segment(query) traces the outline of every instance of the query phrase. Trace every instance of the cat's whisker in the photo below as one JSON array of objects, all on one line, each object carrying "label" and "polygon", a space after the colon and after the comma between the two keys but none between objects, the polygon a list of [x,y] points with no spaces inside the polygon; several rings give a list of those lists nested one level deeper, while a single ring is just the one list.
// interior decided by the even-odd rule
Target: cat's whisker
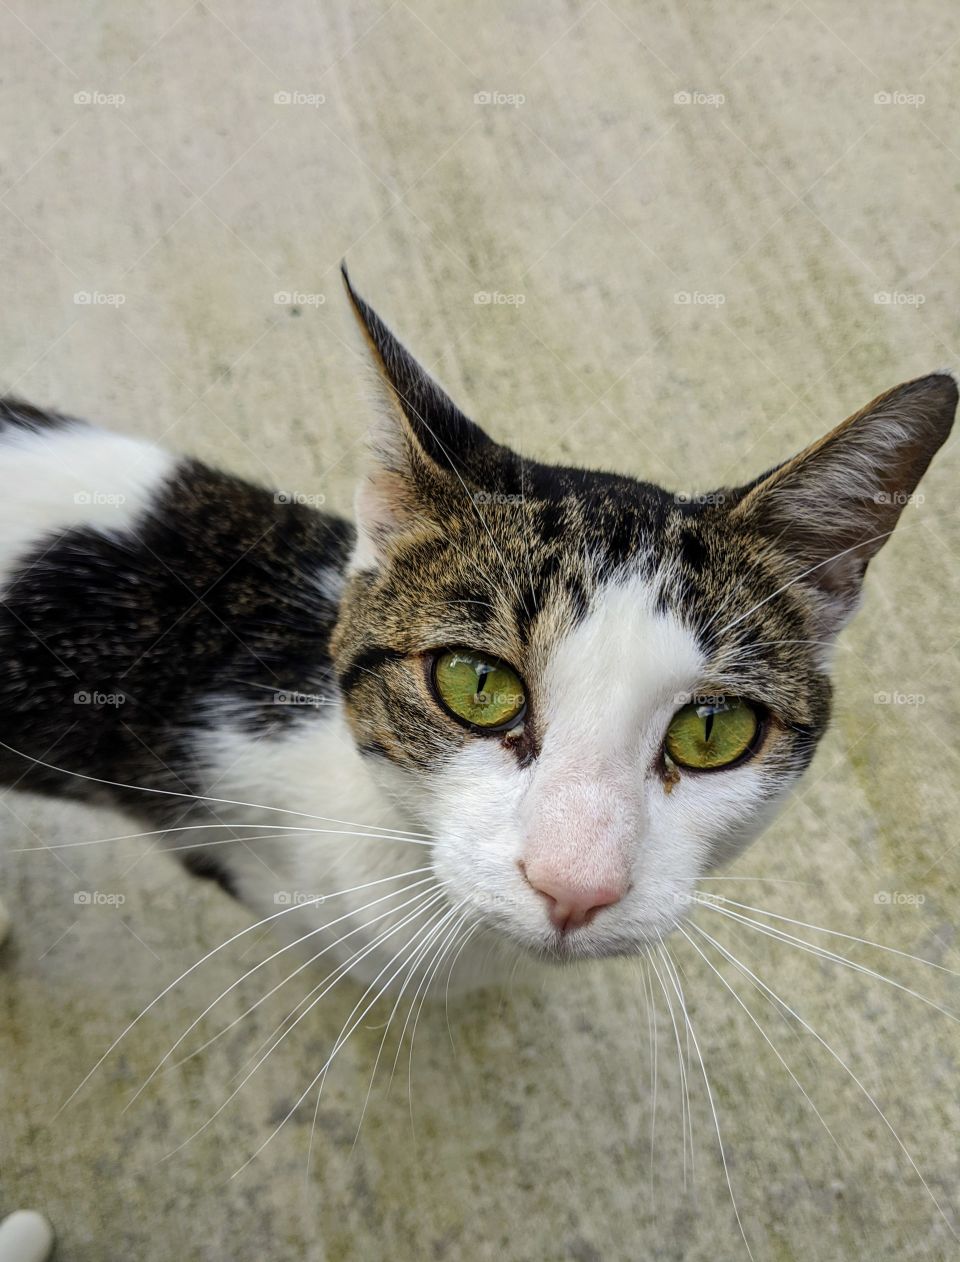
[{"label": "cat's whisker", "polygon": [[[51,1121],[56,1120],[130,1031],[174,988],[214,956],[248,934],[281,917],[299,910],[310,903],[288,906],[238,931],[203,956],[159,992],[138,1015],[126,1026],[52,1116]],[[325,899],[344,896],[399,879],[399,874],[380,878],[325,896]],[[427,872],[429,868],[417,870]]]},{"label": "cat's whisker", "polygon": [[721,972],[703,951],[682,925],[677,925],[678,930],[717,977],[736,1002],[743,1010],[764,1039],[812,1109],[814,1113],[837,1148],[843,1154],[842,1148],[814,1102],[776,1046],[761,1025],[751,1010],[730,984]]},{"label": "cat's whisker", "polygon": [[477,931],[482,929],[482,922],[478,920],[470,927],[452,959],[448,972],[444,995],[444,1006],[447,1031],[453,1048],[454,1042],[449,1020],[449,1007],[450,987],[455,967],[460,957],[470,940]]},{"label": "cat's whisker", "polygon": [[[411,1122],[413,1127],[413,1055],[418,1024],[426,999],[443,962],[457,938],[464,922],[469,916],[469,910],[461,913],[459,919],[449,928],[443,940],[435,951],[434,959],[425,972],[419,988],[420,994],[419,1002],[411,1031],[408,1058],[408,1098]],[[455,912],[460,910],[468,900],[463,900],[454,908]],[[417,1001],[416,992],[410,1010]],[[401,1032],[400,1045],[402,1046],[403,1032]]]},{"label": "cat's whisker", "polygon": [[[712,1089],[706,1069],[705,1064],[693,1026],[688,1014],[684,1008],[684,1017],[689,1030],[700,1066],[714,1123],[721,1161],[734,1213],[748,1257],[753,1261],[753,1254],[740,1215],[733,1188],[723,1143],[722,1135]],[[658,950],[666,968],[667,950],[661,941]],[[678,990],[678,998],[682,997]]]},{"label": "cat's whisker", "polygon": [[[26,754],[0,740],[0,748],[44,769],[85,781],[122,789],[202,802],[275,812],[326,823],[356,826],[352,822],[310,813],[294,809],[252,802],[216,797],[206,794],[172,790],[149,786],[131,784],[66,769]],[[426,838],[430,835],[425,833],[417,834]]]},{"label": "cat's whisker", "polygon": [[[296,940],[281,947],[249,969],[218,995],[187,1028],[158,1064],[125,1107],[124,1112],[131,1106],[188,1036],[220,1002],[257,972],[285,953],[298,948],[311,937],[332,928],[336,924],[360,915],[374,907],[432,881],[431,875],[421,879],[370,902],[355,911],[351,911],[300,936]],[[242,1021],[280,989],[330,951],[334,949],[354,934],[363,931],[384,918],[395,914],[419,898],[425,898],[434,889],[422,890],[407,901],[388,908],[383,912],[342,935],[306,960],[232,1021],[192,1052],[169,1067],[170,1072],[202,1053]],[[428,869],[420,869],[406,875],[414,875]]]},{"label": "cat's whisker", "polygon": [[650,962],[662,990],[673,1030],[679,1066],[683,1173],[683,1188],[687,1189],[687,1144],[689,1129],[688,1117],[689,1095],[681,1042],[672,1001],[655,962],[651,954]]},{"label": "cat's whisker", "polygon": [[777,928],[712,903],[697,900],[701,906],[705,906],[772,939],[797,948],[819,958],[839,964],[861,974],[872,977],[908,994],[954,1022],[960,1024],[960,1014],[955,1013],[916,991],[873,969]]},{"label": "cat's whisker", "polygon": [[278,825],[271,823],[251,824],[218,822],[207,824],[179,826],[167,829],[159,829],[105,838],[90,839],[53,845],[42,845],[12,850],[8,853],[40,853],[108,844],[114,842],[165,836],[171,833],[218,829],[248,829],[267,828],[278,830],[270,833],[199,841],[182,845],[158,847],[156,854],[168,854],[251,841],[279,840],[293,833],[364,838],[432,847],[432,842],[396,833],[320,828],[312,826]]},{"label": "cat's whisker", "polygon": [[695,1183],[695,1153],[689,1083],[691,1066],[690,1045],[690,1027],[683,989],[676,964],[663,942],[661,937],[660,942],[664,955],[664,963],[673,973],[671,980],[673,987],[677,994],[684,1023],[686,1050],[686,1058],[681,1057],[681,1065],[686,1104],[686,1114],[690,1153],[690,1170],[691,1182]]},{"label": "cat's whisker", "polygon": [[230,1176],[235,1179],[261,1154],[319,1082],[321,1092],[326,1075],[335,1056],[367,1014],[385,994],[394,980],[406,966],[408,960],[404,958],[347,1031],[346,1026],[369,993],[373,990],[380,978],[403,953],[415,945],[425,932],[429,931],[438,916],[444,914],[442,907],[418,930],[381,970],[368,986],[348,1017],[337,1040],[336,1045],[321,1068],[298,1099],[270,1134],[241,1166]]},{"label": "cat's whisker", "polygon": [[650,1141],[650,1185],[651,1203],[655,1203],[655,1147],[658,1095],[658,1038],[655,995],[653,989],[648,959],[641,957],[641,969],[647,1013],[651,1069],[651,1118]]},{"label": "cat's whisker", "polygon": [[743,974],[751,979],[778,1004],[799,1022],[843,1069],[878,1115],[911,1166],[954,1239],[960,1240],[951,1222],[908,1149],[874,1097],[860,1079],[828,1042],[794,1009],[723,945],[698,925],[691,924],[691,928],[709,942]]},{"label": "cat's whisker", "polygon": [[740,903],[728,898],[716,895],[708,894],[708,899],[720,901],[725,905],[769,917],[799,927],[826,934],[892,954],[946,973],[954,977],[960,978],[960,973],[936,962],[878,942],[778,914],[771,911]]},{"label": "cat's whisker", "polygon": [[[392,1023],[409,983],[433,939],[433,935],[429,934],[421,944],[410,963],[407,972],[385,1024],[383,1034],[379,1043],[353,1143],[354,1148],[358,1141],[373,1089],[377,1071]],[[461,905],[462,901],[452,908],[446,917],[439,922],[438,931],[453,916]],[[402,1045],[406,1024],[400,1034],[399,1043]]]},{"label": "cat's whisker", "polygon": [[718,882],[723,881],[745,881],[784,884],[811,887],[816,883],[788,878],[776,878],[760,876],[729,875],[727,876],[703,876],[696,878],[700,881]]},{"label": "cat's whisker", "polygon": [[[336,977],[313,1001],[257,1061],[240,1082],[205,1121],[178,1145],[164,1156],[163,1160],[170,1160],[208,1129],[216,1119],[239,1093],[272,1053],[336,983],[341,977]],[[441,890],[434,897],[416,908],[389,930],[385,937],[391,936],[414,921],[444,896]],[[306,1091],[297,1101],[269,1138],[273,1137],[292,1114],[315,1084],[320,1075],[318,1073]],[[362,949],[355,962],[360,962],[375,949],[379,943],[371,943]],[[419,932],[413,936],[419,937]],[[340,976],[346,975],[341,971]]]}]

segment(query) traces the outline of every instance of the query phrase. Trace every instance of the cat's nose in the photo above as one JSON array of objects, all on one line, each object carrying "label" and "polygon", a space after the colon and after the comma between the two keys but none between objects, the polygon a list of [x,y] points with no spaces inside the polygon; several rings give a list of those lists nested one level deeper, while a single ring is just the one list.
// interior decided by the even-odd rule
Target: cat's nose
[{"label": "cat's nose", "polygon": [[614,883],[577,885],[546,869],[542,870],[536,865],[526,865],[522,860],[518,866],[527,883],[546,900],[548,913],[552,924],[562,933],[578,928],[588,923],[600,909],[618,903],[627,891],[628,886]]}]

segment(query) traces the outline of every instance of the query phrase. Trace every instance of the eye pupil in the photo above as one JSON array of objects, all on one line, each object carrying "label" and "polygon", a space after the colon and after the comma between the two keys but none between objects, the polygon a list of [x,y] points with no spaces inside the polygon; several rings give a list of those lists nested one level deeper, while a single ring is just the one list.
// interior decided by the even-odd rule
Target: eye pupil
[{"label": "eye pupil", "polygon": [[522,682],[514,669],[500,660],[481,651],[445,650],[435,658],[432,671],[432,680],[435,694],[442,708],[466,726],[489,732],[506,730],[520,721],[525,709],[526,699]]},{"label": "eye pupil", "polygon": [[760,720],[756,709],[743,699],[735,697],[720,697],[705,703],[690,703],[675,714],[668,728],[664,744],[665,753],[674,764],[694,770],[715,770],[731,765],[748,755],[755,744],[760,727]]}]

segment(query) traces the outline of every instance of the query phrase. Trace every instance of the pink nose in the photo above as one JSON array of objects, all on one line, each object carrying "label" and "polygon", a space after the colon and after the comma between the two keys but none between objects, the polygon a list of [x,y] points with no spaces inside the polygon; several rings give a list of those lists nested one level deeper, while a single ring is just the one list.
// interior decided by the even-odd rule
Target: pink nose
[{"label": "pink nose", "polygon": [[541,871],[535,867],[528,868],[521,860],[519,866],[521,873],[534,890],[546,900],[548,913],[552,923],[560,932],[564,933],[587,924],[601,908],[617,903],[626,892],[626,886],[600,885],[576,886],[547,871]]}]

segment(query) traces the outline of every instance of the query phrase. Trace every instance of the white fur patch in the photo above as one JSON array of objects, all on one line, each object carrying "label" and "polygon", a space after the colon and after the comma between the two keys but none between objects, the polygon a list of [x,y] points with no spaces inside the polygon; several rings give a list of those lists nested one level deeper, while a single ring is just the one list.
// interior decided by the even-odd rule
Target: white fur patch
[{"label": "white fur patch", "polygon": [[22,557],[45,539],[52,541],[56,533],[77,527],[91,527],[107,531],[128,529],[138,519],[176,465],[178,459],[151,444],[78,424],[36,432],[12,427],[0,431],[0,578],[8,578]]}]

